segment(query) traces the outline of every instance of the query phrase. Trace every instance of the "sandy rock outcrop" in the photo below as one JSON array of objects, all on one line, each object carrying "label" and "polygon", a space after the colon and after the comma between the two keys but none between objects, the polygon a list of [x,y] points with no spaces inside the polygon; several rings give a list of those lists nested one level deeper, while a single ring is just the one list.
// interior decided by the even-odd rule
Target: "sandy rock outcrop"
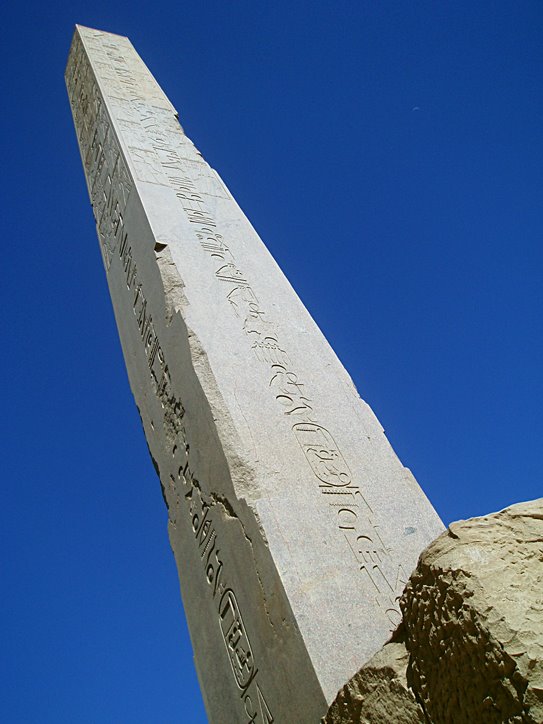
[{"label": "sandy rock outcrop", "polygon": [[323,721],[327,724],[364,724],[428,722],[432,724],[543,724],[543,499],[514,505],[496,514],[454,523],[423,552],[400,600],[403,620],[392,640],[341,689]]},{"label": "sandy rock outcrop", "polygon": [[424,551],[401,599],[401,606],[409,656],[407,678],[430,721],[435,723],[494,722],[523,722],[537,724],[543,723],[543,499],[514,505],[496,514],[455,523]]},{"label": "sandy rock outcrop", "polygon": [[362,724],[420,724],[426,722],[422,710],[408,686],[406,678],[406,669],[408,662],[408,654],[403,643],[392,642],[385,645],[340,691],[323,720],[323,724],[343,724],[347,722],[356,722]]}]

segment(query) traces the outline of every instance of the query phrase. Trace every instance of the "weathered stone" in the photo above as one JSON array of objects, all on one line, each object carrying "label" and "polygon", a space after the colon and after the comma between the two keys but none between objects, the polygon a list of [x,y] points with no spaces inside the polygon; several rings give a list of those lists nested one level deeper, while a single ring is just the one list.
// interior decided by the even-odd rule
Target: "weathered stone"
[{"label": "weathered stone", "polygon": [[323,720],[323,724],[419,724],[426,721],[422,711],[407,683],[406,674],[408,654],[404,644],[399,642],[392,642],[385,645],[340,691]]},{"label": "weathered stone", "polygon": [[408,681],[431,722],[435,724],[452,724],[518,722],[537,724],[543,723],[543,499],[512,506],[496,514],[455,523],[424,551],[401,600],[407,647],[410,654]]},{"label": "weathered stone", "polygon": [[401,599],[403,621],[390,642],[341,689],[323,721],[327,724],[358,724],[362,722],[428,722],[432,724],[510,723],[541,724],[543,720],[543,499],[516,505],[492,515],[455,523],[424,551]]},{"label": "weathered stone", "polygon": [[176,112],[126,38],[79,27],[75,33],[65,76],[110,291],[130,381],[168,509],[170,539],[179,570],[182,595],[207,711],[212,722],[316,722],[341,685],[381,648],[400,619],[397,600],[422,549],[444,528],[410,472],[399,462],[370,408],[359,397],[352,381],[216,172],[207,164],[179,125]]}]

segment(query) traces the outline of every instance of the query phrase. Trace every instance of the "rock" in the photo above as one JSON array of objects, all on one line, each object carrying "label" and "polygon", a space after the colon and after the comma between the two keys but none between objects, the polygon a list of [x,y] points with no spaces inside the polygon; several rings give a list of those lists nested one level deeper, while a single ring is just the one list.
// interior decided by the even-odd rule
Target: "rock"
[{"label": "rock", "polygon": [[454,523],[423,552],[400,600],[403,619],[393,637],[339,692],[322,723],[327,724],[411,724],[417,722],[436,724],[521,724],[543,724],[543,499],[515,505],[495,514]]},{"label": "rock", "polygon": [[387,643],[340,691],[323,720],[323,724],[344,724],[348,722],[364,724],[417,724],[425,721],[423,713],[407,683],[406,676],[406,669],[408,661],[408,655],[404,643]]},{"label": "rock", "polygon": [[409,660],[407,679],[429,720],[435,724],[459,724],[471,722],[520,722],[537,724],[543,722],[543,499],[512,506],[496,514],[455,523],[424,551],[401,599]]}]

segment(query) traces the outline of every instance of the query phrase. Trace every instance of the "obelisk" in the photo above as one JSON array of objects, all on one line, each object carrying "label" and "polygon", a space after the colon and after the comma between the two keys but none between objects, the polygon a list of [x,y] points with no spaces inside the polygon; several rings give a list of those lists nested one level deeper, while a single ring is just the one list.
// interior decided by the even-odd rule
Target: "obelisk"
[{"label": "obelisk", "polygon": [[[168,528],[205,703],[210,722],[318,722],[340,686],[384,644],[399,619],[397,599],[423,548],[442,531],[443,525],[411,474],[398,460],[371,409],[359,396],[352,381],[227,188],[183,132],[174,109],[127,38],[77,26],[66,69],[66,81],[101,250],[131,386],[168,509]],[[291,243],[311,243],[296,236]]]}]

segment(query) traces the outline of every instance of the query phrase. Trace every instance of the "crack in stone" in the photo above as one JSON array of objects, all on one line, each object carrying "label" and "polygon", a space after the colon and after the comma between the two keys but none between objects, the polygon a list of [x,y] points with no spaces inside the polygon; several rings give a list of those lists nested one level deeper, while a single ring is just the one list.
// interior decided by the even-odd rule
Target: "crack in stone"
[{"label": "crack in stone", "polygon": [[223,510],[229,518],[238,520],[245,538],[249,544],[254,565],[254,569],[259,583],[266,617],[274,632],[275,632],[275,625],[273,621],[268,607],[268,603],[263,582],[258,567],[252,539],[247,533],[242,520],[237,514],[229,500],[226,497],[211,491],[210,496],[212,503],[221,506]]}]

